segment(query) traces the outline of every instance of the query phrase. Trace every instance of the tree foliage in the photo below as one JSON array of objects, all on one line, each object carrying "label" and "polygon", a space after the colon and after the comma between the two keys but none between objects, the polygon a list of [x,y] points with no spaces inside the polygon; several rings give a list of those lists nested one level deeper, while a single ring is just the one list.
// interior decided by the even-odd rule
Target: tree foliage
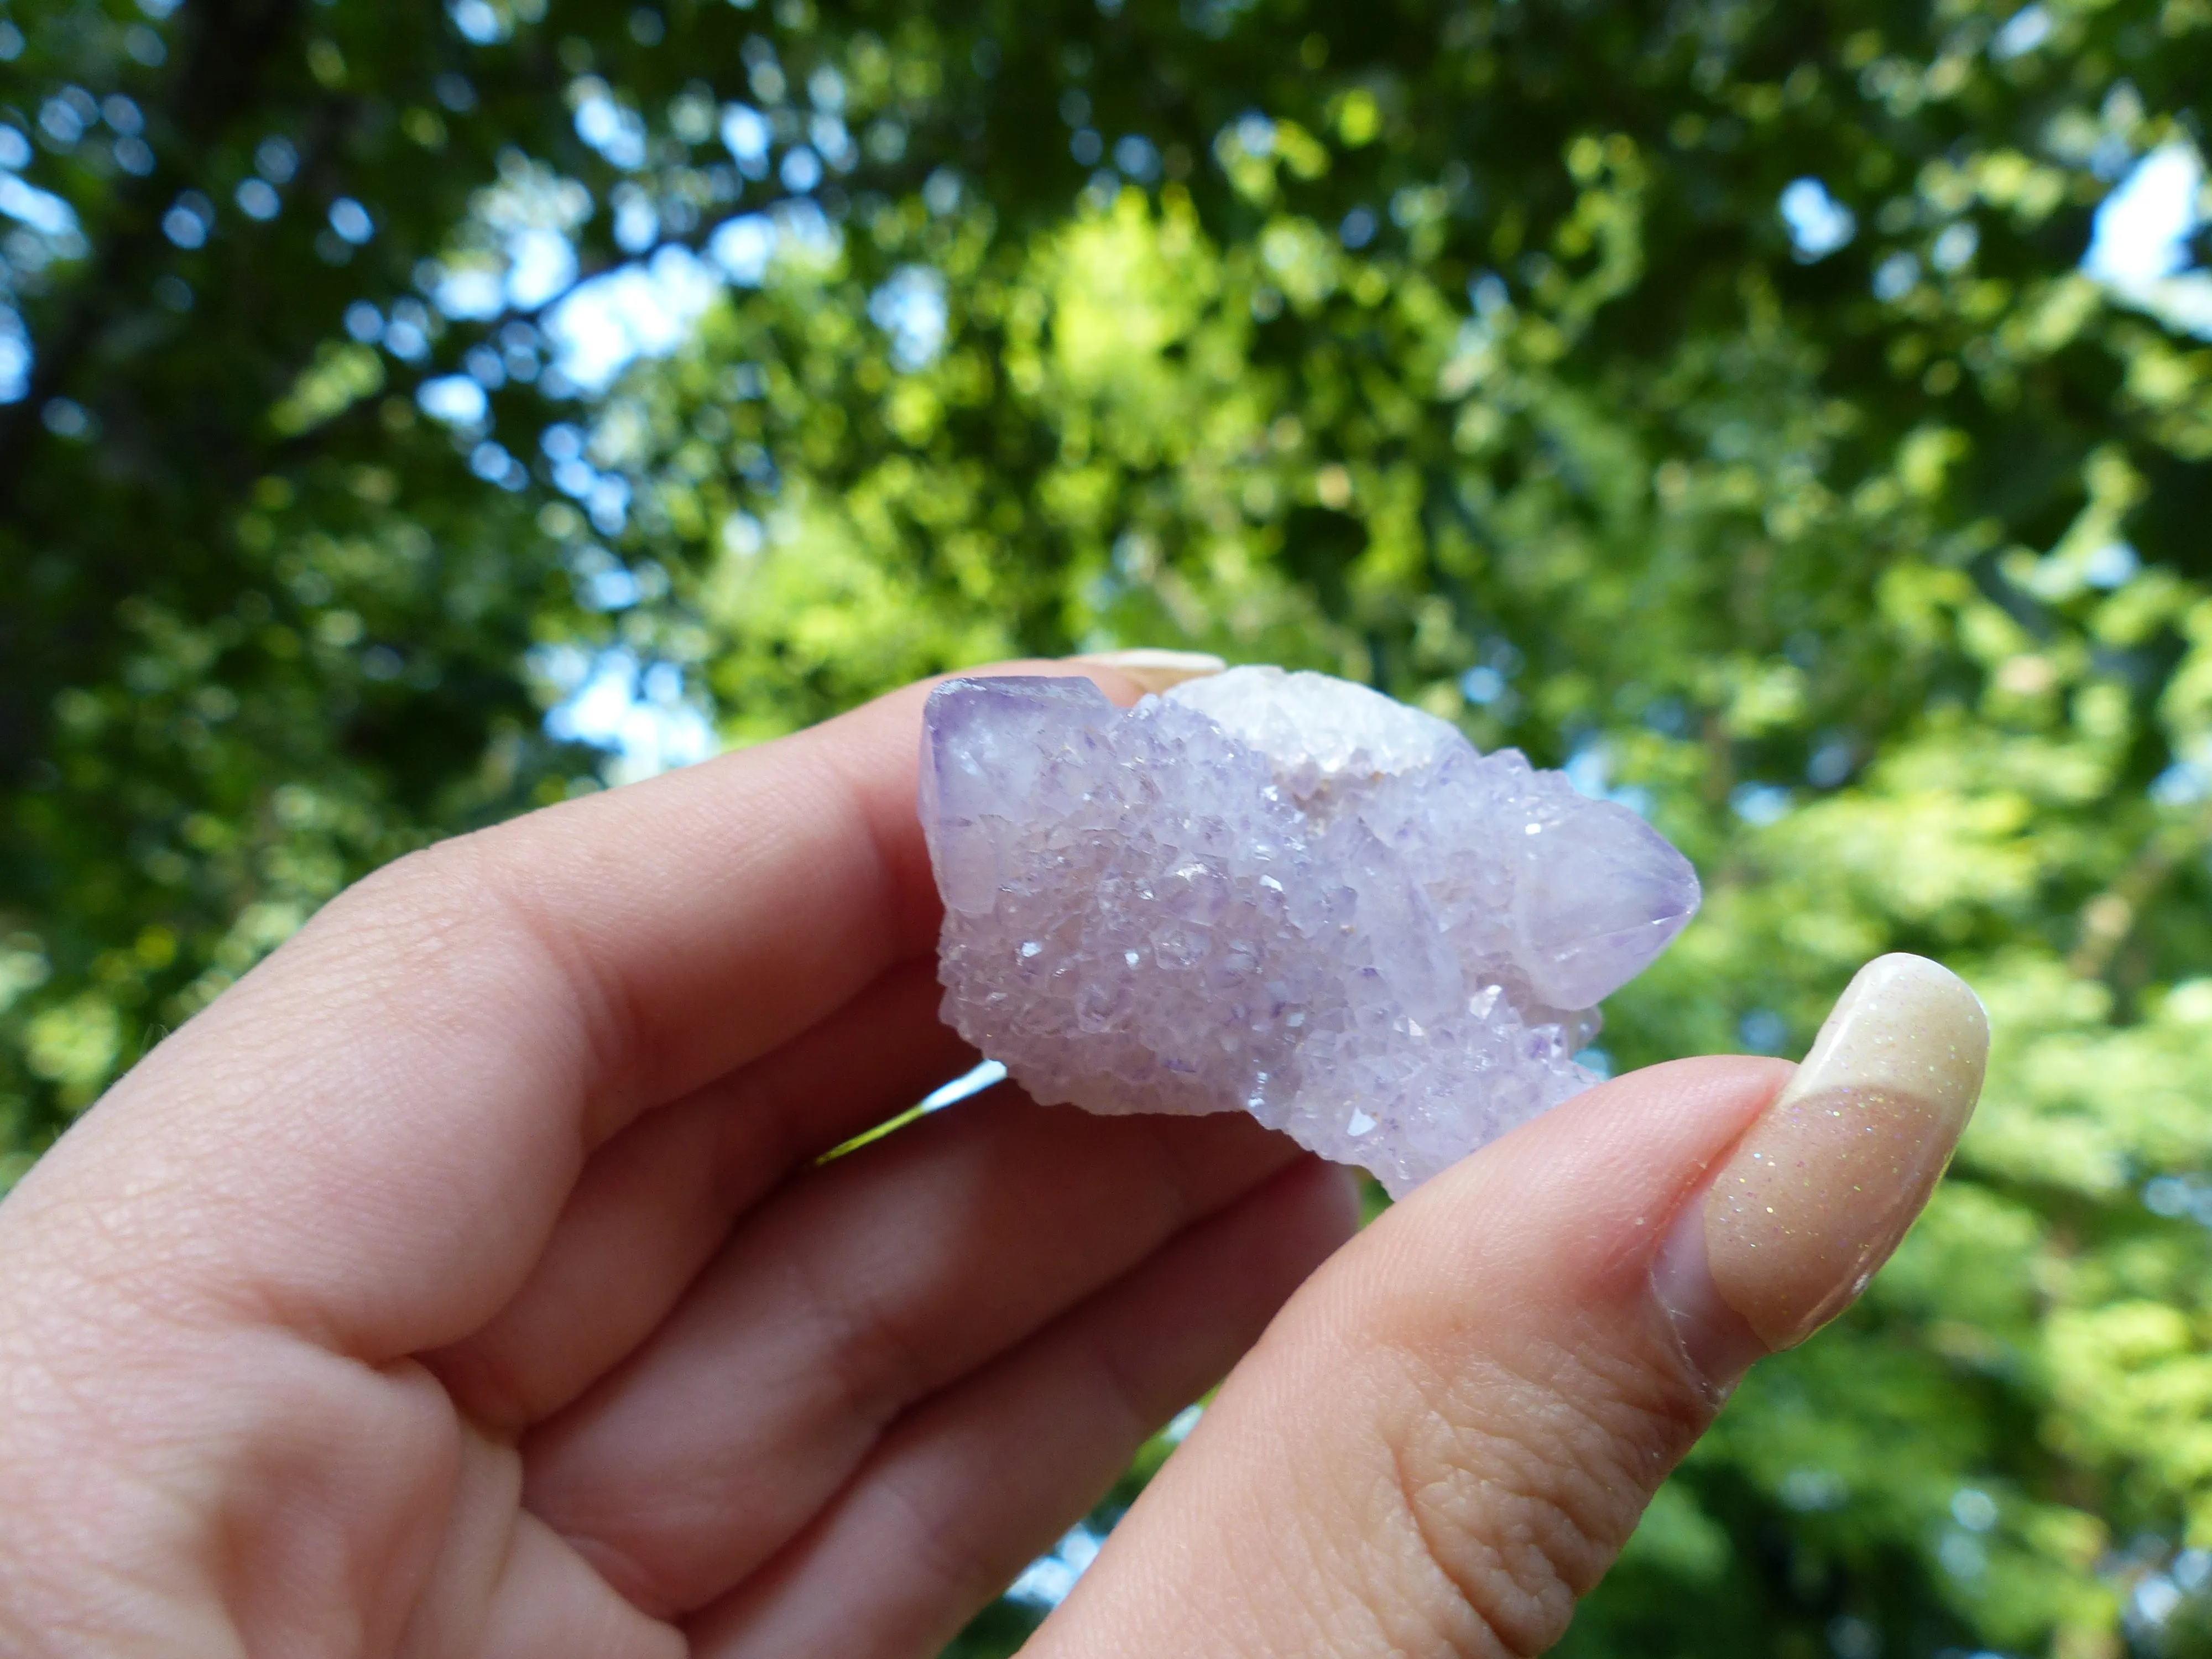
[{"label": "tree foliage", "polygon": [[[455,0],[447,11],[281,0],[11,0],[0,27],[0,1111],[18,1169],[127,1063],[364,870],[420,842],[625,775],[570,738],[628,682],[647,726],[707,719],[732,744],[785,732],[909,677],[1014,652],[1182,644],[1363,678],[1641,806],[1698,861],[1711,898],[1698,927],[1607,1012],[1615,1064],[1734,1047],[1795,1052],[1855,965],[1891,947],[1941,956],[1983,989],[1998,1032],[1990,1089],[1948,1183],[1859,1310],[1747,1382],[1579,1619],[1566,1650],[1601,1653],[2212,1652],[2212,588],[2206,544],[2212,356],[2186,327],[2212,277],[2102,281],[2081,266],[2098,206],[2149,159],[2194,167],[2212,11],[2202,0]],[[1002,1607],[965,1649],[1003,1652],[1024,1616]]]}]

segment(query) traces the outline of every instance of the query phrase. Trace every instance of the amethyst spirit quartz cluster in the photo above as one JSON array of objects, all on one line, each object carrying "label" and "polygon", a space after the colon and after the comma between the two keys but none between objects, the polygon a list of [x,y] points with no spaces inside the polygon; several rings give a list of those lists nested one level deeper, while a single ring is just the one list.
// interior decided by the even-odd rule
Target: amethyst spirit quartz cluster
[{"label": "amethyst spirit quartz cluster", "polygon": [[927,703],[920,810],[945,911],[939,958],[945,1019],[1038,1100],[1108,1113],[1246,1111],[1328,1159],[1366,1167],[1395,1196],[1598,1079],[1573,1058],[1598,1030],[1597,1003],[1650,963],[1696,912],[1701,890],[1689,862],[1632,811],[1583,795],[1511,750],[1483,756],[1450,724],[1358,685],[1316,674],[1249,666],[1186,683],[1121,711],[1086,678],[970,678],[942,684]]}]

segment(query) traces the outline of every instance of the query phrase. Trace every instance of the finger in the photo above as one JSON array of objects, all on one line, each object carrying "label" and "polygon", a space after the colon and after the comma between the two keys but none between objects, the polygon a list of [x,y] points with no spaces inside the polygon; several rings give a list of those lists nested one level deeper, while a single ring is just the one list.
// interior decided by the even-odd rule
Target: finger
[{"label": "finger", "polygon": [[650,1619],[617,1595],[575,1552],[534,1517],[518,1510],[521,1461],[514,1447],[465,1425],[451,1457],[450,1489],[441,1536],[421,1540],[423,1565],[410,1576],[406,1622],[393,1651],[405,1659],[466,1654],[476,1659],[684,1659],[687,1644],[672,1626]]},{"label": "finger", "polygon": [[1437,1178],[1340,1253],[1292,1301],[1028,1650],[1028,1659],[1097,1656],[1505,1656],[1543,1651],[1629,1534],[1650,1493],[1708,1421],[1734,1374],[1759,1352],[1800,1340],[1855,1296],[1926,1198],[1978,1093],[1987,1024],[1970,990],[1940,968],[1916,958],[1885,958],[1862,972],[1794,1080],[1779,1063],[1741,1059],[1684,1062],[1620,1079],[1572,1101]]},{"label": "finger", "polygon": [[1164,1659],[1314,1654],[1498,1659],[1540,1653],[1557,1638],[1569,1607],[1631,1528],[1646,1495],[1701,1427],[1709,1405],[1647,1290],[1650,1243],[1699,1175],[1748,1124],[1785,1075],[1775,1061],[1690,1062],[1604,1085],[1438,1177],[1387,1213],[1311,1280],[1224,1388],[1197,1430],[1146,1492],[1024,1658],[1140,1653]]},{"label": "finger", "polygon": [[643,1607],[656,1613],[688,1613],[722,1593],[782,1547],[842,1484],[897,1414],[1002,1352],[1132,1267],[1176,1232],[1249,1190],[1295,1156],[1295,1148],[1243,1118],[1097,1118],[1069,1109],[1044,1111],[1005,1088],[805,1177],[748,1219],[668,1322],[627,1365],[526,1440],[526,1501]]},{"label": "finger", "polygon": [[690,1650],[681,1635],[665,1624],[648,1619],[615,1594],[568,1546],[526,1513],[514,1517],[514,1534],[507,1560],[485,1609],[485,1620],[475,1643],[449,1650],[477,1659],[684,1659]]},{"label": "finger", "polygon": [[1216,1381],[1256,1337],[1285,1297],[1353,1231],[1356,1193],[1341,1171],[1307,1160],[1294,1165],[1220,1214],[1182,1235],[1131,1273],[976,1376],[917,1407],[899,1422],[823,1514],[765,1569],[687,1626],[696,1659],[783,1659],[783,1656],[833,1652],[855,1659],[934,1655],[973,1613],[1094,1504],[1158,1425]]},{"label": "finger", "polygon": [[[914,804],[924,687],[912,688],[796,737],[544,811],[404,860],[341,896],[262,966],[155,1051],[18,1188],[0,1222],[0,1249],[35,1224],[55,1251],[151,1300],[275,1320],[371,1361],[446,1345],[485,1321],[512,1295],[542,1248],[586,1155],[646,1107],[673,1099],[767,1053],[846,1001],[895,963],[928,952],[939,910]],[[1091,674],[1127,702],[1136,688],[1108,669]]]},{"label": "finger", "polygon": [[592,1156],[522,1291],[484,1328],[456,1346],[425,1358],[466,1413],[489,1428],[515,1431],[569,1403],[647,1336],[721,1244],[733,1221],[794,1169],[908,1107],[975,1062],[974,1051],[937,1018],[941,990],[928,961],[903,963],[814,1028],[751,1066],[641,1118]]}]

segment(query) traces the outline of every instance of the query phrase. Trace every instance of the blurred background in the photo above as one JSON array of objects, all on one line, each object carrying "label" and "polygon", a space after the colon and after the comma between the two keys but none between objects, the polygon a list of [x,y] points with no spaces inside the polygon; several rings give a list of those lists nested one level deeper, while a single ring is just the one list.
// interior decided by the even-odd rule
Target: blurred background
[{"label": "blurred background", "polygon": [[[434,837],[783,732],[919,674],[1014,653],[1182,646],[1366,679],[1645,812],[1698,860],[1711,896],[1702,921],[1607,1012],[1613,1066],[1709,1049],[1797,1054],[1851,969],[1887,948],[1939,956],[1982,989],[1998,1033],[1990,1088],[1948,1183],[1861,1307],[1803,1350],[1759,1370],[1660,1500],[1562,1650],[1583,1656],[2201,1655],[2212,1637],[2212,282],[2205,253],[2209,0],[0,0],[0,1185],[111,1080],[362,872]],[[1174,1432],[955,1650],[1002,1655],[1071,1583]]]}]

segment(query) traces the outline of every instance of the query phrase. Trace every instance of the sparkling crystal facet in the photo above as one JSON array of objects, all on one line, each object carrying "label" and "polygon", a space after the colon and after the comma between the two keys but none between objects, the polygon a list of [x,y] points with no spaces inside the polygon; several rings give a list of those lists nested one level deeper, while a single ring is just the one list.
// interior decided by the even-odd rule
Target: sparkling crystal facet
[{"label": "sparkling crystal facet", "polygon": [[946,914],[939,957],[946,1019],[1038,1099],[1109,1113],[1246,1110],[1327,1158],[1367,1167],[1396,1195],[1596,1079],[1572,1058],[1598,1029],[1595,1005],[1651,962],[1695,913],[1700,890],[1688,862],[1632,811],[1579,795],[1560,774],[1534,770],[1516,750],[1480,756],[1451,725],[1364,688],[1316,674],[1249,667],[1183,684],[1121,712],[1087,679],[996,678],[949,681],[928,702],[920,809]]}]

